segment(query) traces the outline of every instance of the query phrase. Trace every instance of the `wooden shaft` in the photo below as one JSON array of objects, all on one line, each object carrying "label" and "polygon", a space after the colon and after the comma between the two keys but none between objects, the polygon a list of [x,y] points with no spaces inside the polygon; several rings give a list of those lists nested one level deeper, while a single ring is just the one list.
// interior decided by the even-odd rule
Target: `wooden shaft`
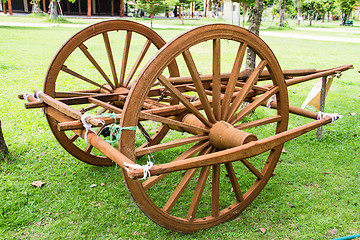
[{"label": "wooden shaft", "polygon": [[[290,113],[305,117],[317,120],[318,113],[311,111],[307,110],[297,107],[289,105],[289,111]],[[277,103],[275,102],[271,102],[271,108],[277,109]],[[266,103],[261,104],[264,106],[266,106]],[[253,99],[255,99],[254,97]]]},{"label": "wooden shaft", "polygon": [[[227,163],[244,159],[258,155],[276,147],[290,140],[328,123],[332,122],[332,118],[328,116],[324,118],[313,122],[275,135],[267,138],[252,142],[233,148],[214,153],[209,154],[192,158],[185,159],[181,161],[155,165],[150,170],[151,176],[166,173],[202,167],[218,164]],[[135,179],[143,177],[143,169],[130,169],[128,172],[129,177]]]},{"label": "wooden shaft", "polygon": [[306,76],[293,79],[289,80],[286,80],[286,85],[289,86],[291,86],[300,83],[310,80],[322,77],[325,77],[334,74],[339,71],[341,72],[350,69],[354,68],[353,67],[352,65],[343,65],[345,66],[340,66],[336,68],[329,70],[312,74]]}]

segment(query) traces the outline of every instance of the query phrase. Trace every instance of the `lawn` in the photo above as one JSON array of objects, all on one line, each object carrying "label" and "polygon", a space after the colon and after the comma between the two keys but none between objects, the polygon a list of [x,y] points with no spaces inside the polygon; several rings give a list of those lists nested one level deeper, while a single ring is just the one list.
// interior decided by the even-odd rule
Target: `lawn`
[{"label": "lawn", "polygon": [[[0,82],[3,89],[0,93],[0,116],[5,139],[10,151],[9,156],[0,161],[0,239],[209,239],[331,239],[349,235],[360,234],[360,194],[359,190],[360,148],[360,87],[359,78],[360,60],[358,54],[358,44],[269,37],[263,37],[277,57],[283,69],[314,68],[318,69],[329,68],[346,64],[353,64],[356,69],[344,72],[342,77],[334,82],[327,98],[325,112],[338,113],[344,116],[341,120],[325,126],[322,140],[317,140],[315,130],[285,144],[286,153],[281,156],[274,175],[254,202],[234,220],[193,234],[180,234],[161,228],[145,216],[132,200],[123,183],[120,167],[95,167],[84,163],[74,158],[63,149],[53,136],[41,111],[37,110],[25,110],[23,101],[18,100],[17,95],[24,91],[41,90],[48,65],[62,44],[80,29],[58,27],[48,28],[0,27]],[[289,88],[290,104],[300,106],[315,82],[308,82]],[[155,29],[167,42],[185,30]],[[299,117],[291,116],[289,129],[310,122]],[[46,184],[40,188],[32,187],[30,183],[41,179]],[[8,21],[6,17],[1,16],[0,21]],[[261,232],[258,228],[264,228],[266,233]]]}]

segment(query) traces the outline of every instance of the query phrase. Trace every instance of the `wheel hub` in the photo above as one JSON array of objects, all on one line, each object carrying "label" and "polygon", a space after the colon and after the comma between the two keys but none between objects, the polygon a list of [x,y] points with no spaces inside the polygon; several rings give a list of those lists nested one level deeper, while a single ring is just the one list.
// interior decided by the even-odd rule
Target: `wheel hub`
[{"label": "wheel hub", "polygon": [[213,126],[210,131],[209,138],[211,145],[217,148],[222,149],[226,149],[242,145],[248,143],[252,141],[256,141],[257,137],[253,134],[242,131],[235,128],[230,124],[228,122],[222,121],[217,121]]}]

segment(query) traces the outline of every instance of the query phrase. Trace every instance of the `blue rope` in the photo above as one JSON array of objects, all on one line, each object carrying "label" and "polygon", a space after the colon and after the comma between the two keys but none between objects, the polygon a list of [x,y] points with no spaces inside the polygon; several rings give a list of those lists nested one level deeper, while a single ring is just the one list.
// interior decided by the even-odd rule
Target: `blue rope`
[{"label": "blue rope", "polygon": [[358,238],[360,238],[360,234],[356,235],[354,235],[342,237],[334,239],[332,240],[348,240]]},{"label": "blue rope", "polygon": [[[114,113],[105,113],[100,116],[108,117],[112,117],[114,119],[114,123],[107,126],[108,129],[109,127],[110,133],[110,139],[105,141],[111,144],[117,143],[119,139],[123,130],[131,130],[135,131],[137,128],[136,126],[128,127],[121,127],[117,125],[117,115]],[[99,133],[100,135],[101,133],[105,128]]]}]

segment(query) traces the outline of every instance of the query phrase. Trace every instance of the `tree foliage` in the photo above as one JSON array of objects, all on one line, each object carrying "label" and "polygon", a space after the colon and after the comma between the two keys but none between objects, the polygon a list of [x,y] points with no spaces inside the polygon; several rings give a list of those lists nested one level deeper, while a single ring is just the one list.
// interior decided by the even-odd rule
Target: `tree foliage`
[{"label": "tree foliage", "polygon": [[355,6],[358,2],[358,0],[338,0],[338,4],[341,11],[344,15],[343,18],[342,25],[345,25],[345,23],[349,18],[351,14],[351,13]]},{"label": "tree foliage", "polygon": [[166,5],[165,1],[161,0],[139,0],[137,4],[137,7],[150,15],[151,23],[151,28],[152,26],[152,18],[157,14],[165,11],[167,5]]}]

